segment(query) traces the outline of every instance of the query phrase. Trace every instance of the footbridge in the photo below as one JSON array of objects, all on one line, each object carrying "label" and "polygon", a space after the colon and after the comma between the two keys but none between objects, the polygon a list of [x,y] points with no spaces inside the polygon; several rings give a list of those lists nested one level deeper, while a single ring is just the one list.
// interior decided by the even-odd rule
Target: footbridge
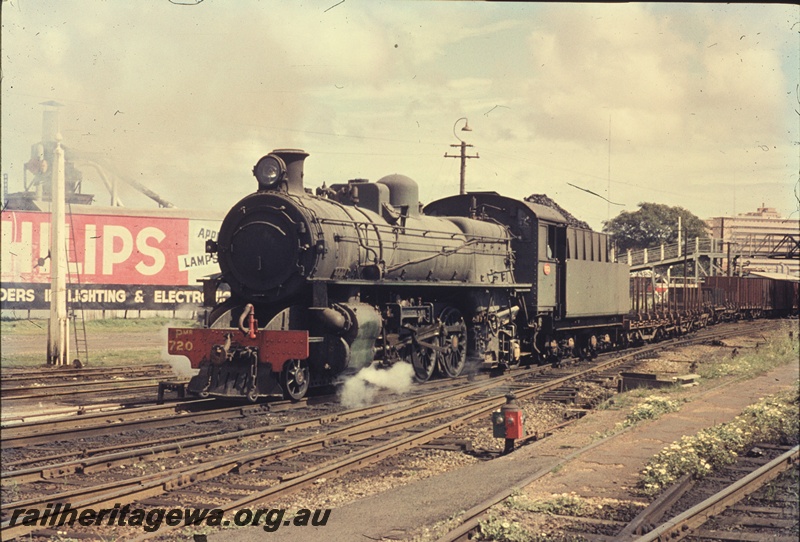
[{"label": "footbridge", "polygon": [[695,279],[706,276],[715,276],[737,274],[753,260],[760,260],[763,265],[765,259],[774,260],[787,260],[796,263],[800,257],[800,234],[766,234],[757,239],[745,238],[737,238],[729,240],[710,238],[700,238],[688,239],[683,243],[666,244],[641,250],[631,250],[619,255],[619,261],[627,261],[632,273],[649,271],[660,275],[662,270],[674,266],[686,265],[686,276],[694,275]]}]

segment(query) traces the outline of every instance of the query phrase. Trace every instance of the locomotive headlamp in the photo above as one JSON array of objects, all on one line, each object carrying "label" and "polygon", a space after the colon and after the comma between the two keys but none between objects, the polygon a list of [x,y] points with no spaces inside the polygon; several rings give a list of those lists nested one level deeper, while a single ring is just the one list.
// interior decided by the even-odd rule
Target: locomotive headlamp
[{"label": "locomotive headlamp", "polygon": [[286,172],[286,164],[281,158],[273,154],[268,154],[260,159],[255,166],[253,170],[253,174],[257,179],[259,186],[259,190],[274,188],[284,179]]}]

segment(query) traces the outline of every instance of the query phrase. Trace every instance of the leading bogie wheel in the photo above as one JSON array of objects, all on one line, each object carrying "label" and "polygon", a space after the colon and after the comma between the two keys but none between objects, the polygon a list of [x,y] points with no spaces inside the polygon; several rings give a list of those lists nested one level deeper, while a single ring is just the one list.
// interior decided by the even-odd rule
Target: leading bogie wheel
[{"label": "leading bogie wheel", "polygon": [[309,371],[308,366],[305,360],[291,359],[286,362],[281,373],[281,385],[283,392],[285,398],[294,401],[298,401],[304,397],[309,387]]}]

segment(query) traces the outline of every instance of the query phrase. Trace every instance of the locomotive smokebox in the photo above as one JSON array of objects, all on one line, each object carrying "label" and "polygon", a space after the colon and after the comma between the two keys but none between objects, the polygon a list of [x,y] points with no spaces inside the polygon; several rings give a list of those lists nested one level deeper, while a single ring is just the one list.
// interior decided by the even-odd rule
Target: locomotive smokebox
[{"label": "locomotive smokebox", "polygon": [[301,149],[275,149],[272,153],[282,159],[286,165],[286,176],[287,190],[289,193],[304,194],[303,171],[305,158],[310,155]]}]

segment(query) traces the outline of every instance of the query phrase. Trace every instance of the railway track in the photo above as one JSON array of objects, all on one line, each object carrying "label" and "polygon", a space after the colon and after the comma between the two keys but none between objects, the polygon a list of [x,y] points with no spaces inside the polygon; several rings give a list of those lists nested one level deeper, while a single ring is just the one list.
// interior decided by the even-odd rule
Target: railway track
[{"label": "railway track", "polygon": [[[466,511],[460,515],[460,524],[438,538],[436,542],[467,542],[478,529],[479,523],[485,517],[488,510],[509,497],[515,491],[528,485],[547,473],[543,472],[535,474],[516,485],[507,489]],[[737,326],[732,329],[707,328],[696,333],[691,336],[651,345],[640,349],[630,354],[631,359],[645,359],[662,350],[732,338],[742,334],[742,329]],[[751,326],[746,333],[756,334],[765,332],[774,328],[775,324],[768,322],[760,322],[755,326]],[[602,439],[596,441],[586,448],[565,457],[558,465],[562,465],[574,457],[602,443]],[[605,537],[586,533],[586,540],[603,540],[607,542],[618,539],[615,537]],[[598,377],[608,377],[621,367],[614,367],[596,372]],[[606,523],[610,526],[619,522],[601,520],[597,523]]]},{"label": "railway track", "polygon": [[[410,410],[416,401],[430,402],[450,399],[485,388],[496,383],[485,383],[455,390],[451,389],[426,394],[399,402],[392,402],[335,413],[328,413],[318,416],[272,426],[263,426],[220,434],[218,430],[201,432],[182,436],[179,442],[174,438],[159,439],[85,450],[80,453],[81,458],[69,461],[52,462],[76,455],[72,452],[48,457],[33,458],[5,464],[4,466],[16,466],[28,463],[48,461],[45,466],[5,472],[0,476],[3,485],[24,483],[59,478],[72,474],[97,472],[137,461],[154,461],[166,456],[267,439],[278,433],[291,433],[306,429],[321,427],[369,415],[375,416],[406,404]],[[219,413],[232,416],[249,411],[249,415],[267,410],[256,405],[201,412],[197,417],[189,415],[196,423]],[[148,420],[135,422],[146,425]]]},{"label": "railway track", "polygon": [[[238,418],[302,407],[309,403],[308,399],[297,404],[284,401],[220,408],[214,408],[218,403],[211,399],[197,399],[169,405],[154,405],[87,414],[8,425],[4,425],[0,447],[6,449],[114,434],[145,428],[163,428],[182,424]],[[594,380],[598,382],[615,378],[620,367],[616,366],[606,371],[599,371]],[[632,361],[648,357],[657,345],[645,348],[632,354]],[[553,390],[550,399],[557,398],[559,393],[564,393],[568,399],[574,393],[574,389]],[[23,461],[5,462],[5,466],[39,462],[41,458],[31,458]],[[440,384],[436,382],[427,382],[424,386],[435,385],[449,387],[456,380],[447,380]],[[519,374],[524,378],[530,378],[531,372],[509,372],[513,377]],[[312,404],[331,399],[327,397],[310,398]],[[692,341],[705,340],[701,335]],[[533,376],[540,379],[551,378],[546,376]]]},{"label": "railway track", "polygon": [[[12,426],[3,432],[2,445],[4,449],[3,473],[0,477],[4,487],[32,482],[57,481],[75,473],[99,472],[117,466],[139,462],[149,462],[194,450],[205,450],[262,439],[281,431],[287,432],[328,423],[338,417],[347,418],[353,414],[331,412],[332,402],[331,397],[312,397],[299,404],[283,401],[214,409],[214,400],[201,400],[170,406],[154,406]],[[274,420],[276,413],[289,411],[300,420],[265,429],[257,426],[265,420]],[[432,397],[434,392],[447,395],[457,386],[449,379],[444,386],[425,386],[425,393]],[[354,411],[359,415],[389,408],[395,403],[391,403]],[[203,430],[198,424],[226,421],[234,423],[224,423],[221,429]],[[171,431],[165,437],[159,429],[177,425],[189,430],[178,433]],[[111,446],[97,437],[111,435]],[[307,419],[314,411],[324,410],[323,415]],[[53,446],[59,441],[76,443]],[[143,431],[149,436],[143,440],[139,436]],[[248,429],[242,427],[256,424]]]},{"label": "railway track", "polygon": [[[175,380],[175,374],[169,364],[152,364],[138,367],[102,367],[86,369],[66,369],[56,368],[41,370],[22,371],[14,369],[8,370],[4,369],[0,385],[0,396],[6,406],[23,407],[29,402],[52,399],[70,402],[90,397],[84,407],[110,396],[126,400],[149,389],[157,393],[159,380]],[[51,415],[48,408],[48,412],[21,415],[3,418],[4,425],[14,421]],[[153,393],[153,403],[158,394]]]},{"label": "railway track", "polygon": [[[257,442],[259,450],[228,453],[223,457],[204,458],[200,465],[185,465],[156,473],[103,483],[37,498],[20,499],[5,503],[4,512],[17,508],[42,508],[52,502],[70,502],[74,508],[96,508],[144,501],[151,505],[154,499],[181,499],[179,492],[203,482],[207,483],[225,475],[237,477],[236,486],[248,486],[247,495],[237,496],[215,507],[230,510],[270,501],[302,489],[322,477],[331,477],[355,470],[439,439],[505,403],[504,395],[514,374],[502,378],[468,385],[458,390],[447,390],[431,394],[427,399],[417,397],[396,403],[323,416],[298,423],[236,432],[221,436],[198,434],[195,439],[169,443],[150,443],[144,448],[122,451],[104,450],[80,460],[4,473],[3,485],[55,479],[79,473],[87,476],[133,462],[177,457],[184,452],[200,452]],[[676,346],[676,341],[649,346],[605,361],[590,363],[584,370],[561,369],[572,373],[563,375],[533,376],[530,384],[513,383],[518,399],[522,400],[556,390],[574,380],[607,371],[658,350]],[[3,523],[3,538],[11,538],[33,531],[36,527],[14,526]],[[437,401],[463,399],[469,396],[469,402],[444,409],[431,407]],[[256,480],[247,481],[237,479],[252,470],[259,472]],[[318,434],[302,437],[301,429],[316,428]],[[298,433],[289,443],[275,441],[293,433]],[[689,342],[703,342],[711,337],[698,335]],[[342,424],[362,416],[371,416],[366,420]],[[306,469],[297,469],[298,459],[307,464]],[[264,487],[264,479],[271,480],[271,485]],[[490,389],[498,390],[494,395],[488,393]]]},{"label": "railway track", "polygon": [[[720,491],[636,539],[637,542],[692,540],[752,541],[771,540],[779,542],[797,541],[798,518],[797,497],[796,493],[792,496],[789,487],[796,489],[796,481],[786,480],[782,488],[778,483],[778,490],[770,492],[765,489],[776,483],[776,479],[787,471],[794,469],[796,478],[800,453],[800,445],[794,447]],[[757,498],[762,506],[738,505],[748,494]]]},{"label": "railway track", "polygon": [[132,395],[136,395],[145,390],[153,390],[153,402],[155,402],[158,389],[158,381],[148,378],[143,384],[129,381],[119,381],[107,383],[100,383],[72,385],[67,388],[59,388],[47,386],[30,389],[35,391],[20,390],[8,395],[3,392],[2,399],[7,405],[12,401],[39,400],[74,397],[89,397],[96,398],[113,394],[128,397]]},{"label": "railway track", "polygon": [[131,377],[136,376],[155,376],[171,374],[173,370],[169,364],[157,363],[147,365],[127,366],[89,367],[80,369],[55,367],[44,369],[12,368],[3,368],[3,375],[0,380],[2,384],[56,380],[71,379],[107,378],[111,376]]},{"label": "railway track", "polygon": [[[703,500],[663,524],[657,522],[696,485],[701,484],[686,475],[627,524],[619,521],[581,516],[557,515],[560,520],[570,525],[564,539],[590,542],[661,542],[683,540],[699,541],[712,540],[727,542],[759,542],[763,541],[790,542],[797,540],[798,520],[797,496],[798,446],[771,446],[784,452],[771,460],[745,462],[726,470],[738,473],[740,477],[724,489]],[[479,520],[484,518],[485,511],[512,495],[509,489],[464,512],[462,525],[439,538],[437,542],[466,542],[477,531]],[[582,530],[587,527],[600,526],[617,533],[612,535]],[[522,487],[547,474],[543,472],[535,474],[522,482],[518,487]],[[740,504],[744,498],[751,499],[747,504]],[[557,535],[550,533],[554,539],[559,539]]]},{"label": "railway track", "polygon": [[[164,405],[152,405],[130,408],[120,408],[89,414],[70,411],[70,415],[26,422],[3,424],[0,448],[5,450],[41,444],[88,438],[141,429],[163,428],[178,425],[247,417],[296,409],[327,403],[334,403],[337,399],[336,395],[309,396],[298,402],[284,400],[220,407],[220,402],[213,398],[197,399]],[[420,393],[425,393],[429,390],[448,389],[462,384],[468,377],[427,382],[419,387]],[[485,375],[477,379],[489,377]]]},{"label": "railway track", "polygon": [[0,389],[0,397],[4,400],[39,399],[70,395],[93,394],[105,392],[127,391],[148,388],[158,384],[158,380],[153,377],[141,377],[137,378],[129,378],[118,380],[108,380],[89,382],[76,382],[35,386],[23,386]]},{"label": "railway track", "polygon": [[[241,473],[268,464],[275,468],[274,463],[326,449],[347,445],[351,447],[341,455],[349,455],[344,461],[350,463],[357,457],[356,465],[365,464],[368,457],[375,461],[413,446],[426,443],[449,430],[446,425],[433,432],[412,433],[403,447],[395,448],[398,439],[392,439],[390,444],[381,443],[381,436],[437,420],[444,413],[440,410],[417,416],[413,416],[437,401],[462,398],[488,387],[496,386],[494,381],[465,386],[461,389],[433,393],[423,399],[417,396],[397,403],[372,406],[282,426],[268,427],[222,437],[210,437],[203,441],[179,443],[176,448],[183,451],[205,450],[232,443],[267,440],[303,429],[325,427],[329,429],[310,436],[299,436],[287,444],[280,443],[276,446],[259,447],[256,451],[245,451],[206,461],[199,465],[191,465],[173,469],[163,474],[147,475],[43,497],[7,503],[3,509],[45,507],[49,502],[68,501],[75,507],[99,507],[108,501],[128,503],[169,492],[232,472]],[[300,487],[300,478],[342,472],[342,468],[332,469],[321,467],[315,473],[301,474],[293,477],[284,473],[280,476],[282,487]],[[131,462],[130,457],[103,457],[100,461],[84,466],[83,473],[91,471],[93,466],[104,469]],[[13,538],[36,528],[7,527],[4,523],[2,531],[3,537]],[[365,448],[363,441],[376,437],[378,444],[366,446],[369,453],[352,455],[353,448]],[[15,475],[8,483],[16,483],[23,478]],[[148,459],[152,458],[155,450],[144,451]],[[66,465],[58,475],[68,474]],[[366,420],[348,422],[368,415]]]},{"label": "railway track", "polygon": [[145,428],[163,428],[186,423],[198,423],[242,417],[269,409],[263,405],[248,405],[226,408],[214,408],[214,399],[200,399],[169,405],[154,405],[71,417],[64,419],[48,420],[8,426],[3,428],[3,437],[0,441],[0,447],[4,450],[23,447],[113,434]]}]

